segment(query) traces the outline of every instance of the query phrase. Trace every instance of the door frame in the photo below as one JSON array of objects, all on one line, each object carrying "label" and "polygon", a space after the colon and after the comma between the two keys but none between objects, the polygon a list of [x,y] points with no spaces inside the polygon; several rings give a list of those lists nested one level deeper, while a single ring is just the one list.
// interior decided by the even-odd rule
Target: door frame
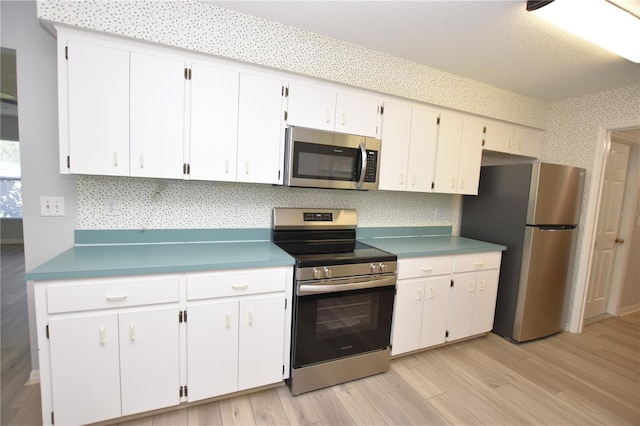
[{"label": "door frame", "polygon": [[583,236],[580,251],[578,274],[574,295],[572,309],[570,313],[569,331],[573,333],[582,333],[583,320],[589,280],[592,271],[591,264],[596,233],[598,211],[601,202],[605,168],[611,143],[611,132],[640,127],[640,118],[637,119],[607,124],[599,126],[597,135],[595,152],[591,180],[589,188],[587,208],[585,216]]}]

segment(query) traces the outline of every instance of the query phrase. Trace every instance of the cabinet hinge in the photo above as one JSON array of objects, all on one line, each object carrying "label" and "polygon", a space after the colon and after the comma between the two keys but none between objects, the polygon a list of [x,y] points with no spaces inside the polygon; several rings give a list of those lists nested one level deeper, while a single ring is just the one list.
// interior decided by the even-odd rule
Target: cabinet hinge
[{"label": "cabinet hinge", "polygon": [[51,415],[51,423],[54,424],[55,424],[54,419],[54,413],[52,410]]},{"label": "cabinet hinge", "polygon": [[282,373],[284,376],[285,370],[285,366],[283,363],[282,368]]},{"label": "cabinet hinge", "polygon": [[380,115],[383,115],[384,113],[384,106],[380,106],[379,108],[380,112]]},{"label": "cabinet hinge", "polygon": [[454,285],[454,280],[451,280],[450,283],[450,287],[453,287]]},{"label": "cabinet hinge", "polygon": [[282,88],[282,93],[281,93],[283,97],[288,97],[289,91],[288,87],[287,87],[283,85]]},{"label": "cabinet hinge", "polygon": [[480,146],[485,146],[485,139],[482,140],[482,145]]},{"label": "cabinet hinge", "polygon": [[278,182],[280,180],[281,176],[281,170],[278,170]]},{"label": "cabinet hinge", "polygon": [[184,387],[182,386],[180,386],[179,391],[179,396],[181,399],[184,395]]},{"label": "cabinet hinge", "polygon": [[483,134],[486,134],[487,128],[485,125],[483,128]]},{"label": "cabinet hinge", "polygon": [[191,80],[192,78],[192,70],[189,68],[185,68],[184,71],[184,78],[187,80]]},{"label": "cabinet hinge", "polygon": [[183,166],[183,174],[188,175],[190,174],[190,164],[188,163],[184,163]]},{"label": "cabinet hinge", "polygon": [[437,118],[437,123],[435,124],[439,125],[440,123],[440,117]]},{"label": "cabinet hinge", "polygon": [[70,168],[70,157],[68,154],[67,159],[67,168],[71,169]]},{"label": "cabinet hinge", "polygon": [[286,111],[284,111],[284,121],[287,121],[288,117],[288,112]]},{"label": "cabinet hinge", "polygon": [[434,189],[435,187],[435,182],[432,181],[431,185],[431,189]]},{"label": "cabinet hinge", "polygon": [[184,311],[180,311],[179,314],[179,323],[186,323],[187,321],[187,312],[186,310]]},{"label": "cabinet hinge", "polygon": [[49,339],[49,327],[47,324],[45,328],[46,334],[46,338]]},{"label": "cabinet hinge", "polygon": [[65,59],[68,60],[68,46],[65,46]]},{"label": "cabinet hinge", "polygon": [[449,333],[447,329],[445,332],[445,338],[448,338],[449,337]]},{"label": "cabinet hinge", "polygon": [[287,300],[285,297],[285,302],[284,307],[286,311],[287,308]]},{"label": "cabinet hinge", "polygon": [[188,386],[184,386],[184,396],[187,397],[188,397]]}]

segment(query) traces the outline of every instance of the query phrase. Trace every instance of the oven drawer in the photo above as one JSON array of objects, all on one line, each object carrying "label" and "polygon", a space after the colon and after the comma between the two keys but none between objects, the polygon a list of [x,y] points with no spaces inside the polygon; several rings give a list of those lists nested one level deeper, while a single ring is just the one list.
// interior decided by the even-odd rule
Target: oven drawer
[{"label": "oven drawer", "polygon": [[49,313],[58,313],[101,309],[118,308],[154,304],[178,302],[179,298],[179,287],[180,279],[176,276],[163,276],[143,279],[139,278],[110,280],[99,279],[74,281],[73,283],[53,284],[47,289],[47,307]]},{"label": "oven drawer", "polygon": [[285,268],[276,268],[272,269],[260,269],[242,270],[196,274],[189,274],[187,277],[187,300],[194,300],[227,297],[285,291],[287,274]]},{"label": "oven drawer", "polygon": [[454,272],[465,272],[489,269],[496,269],[500,267],[501,257],[501,252],[485,252],[481,253],[475,253],[455,256],[455,265]]},{"label": "oven drawer", "polygon": [[398,279],[402,279],[422,277],[450,274],[453,270],[453,256],[435,256],[433,257],[426,257],[407,259],[400,259],[398,262]]}]

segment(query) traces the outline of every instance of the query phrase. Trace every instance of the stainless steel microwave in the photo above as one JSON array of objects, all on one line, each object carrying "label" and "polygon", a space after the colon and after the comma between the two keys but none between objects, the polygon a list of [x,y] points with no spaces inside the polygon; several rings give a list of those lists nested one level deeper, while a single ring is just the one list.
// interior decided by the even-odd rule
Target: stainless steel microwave
[{"label": "stainless steel microwave", "polygon": [[378,189],[381,141],[374,138],[330,132],[298,127],[288,127],[286,131],[286,146],[284,184],[289,186],[321,188],[371,190]]}]

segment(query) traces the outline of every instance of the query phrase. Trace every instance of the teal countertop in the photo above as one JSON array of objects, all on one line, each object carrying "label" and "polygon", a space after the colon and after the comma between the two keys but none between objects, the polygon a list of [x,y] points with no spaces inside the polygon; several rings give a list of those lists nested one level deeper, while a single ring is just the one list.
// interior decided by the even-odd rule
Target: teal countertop
[{"label": "teal countertop", "polygon": [[[25,279],[31,281],[107,277],[132,275],[195,272],[213,270],[295,265],[294,259],[270,241],[271,233],[270,229],[221,229],[217,230],[154,230],[76,231],[75,237],[76,245],[25,274]],[[505,246],[450,235],[451,227],[388,227],[384,228],[358,228],[357,238],[364,243],[395,254],[400,258],[431,256],[507,250]]]},{"label": "teal countertop", "polygon": [[472,253],[492,251],[503,251],[507,249],[505,246],[451,235],[451,227],[389,227],[385,228],[364,228],[362,231],[358,230],[358,236],[360,241],[385,251],[396,254],[400,258],[405,258],[446,255]]},{"label": "teal countertop", "polygon": [[[35,281],[65,279],[107,277],[130,275],[193,272],[226,269],[285,266],[294,265],[294,259],[270,241],[262,239],[271,234],[262,230],[241,230],[237,233],[232,233],[222,230],[215,235],[211,235],[212,230],[203,230],[199,232],[187,231],[187,241],[179,241],[184,232],[163,231],[101,231],[105,234],[100,236],[99,231],[76,231],[76,242],[81,241],[85,243],[73,247],[25,274],[25,279]],[[108,244],[100,243],[109,240]]]}]

